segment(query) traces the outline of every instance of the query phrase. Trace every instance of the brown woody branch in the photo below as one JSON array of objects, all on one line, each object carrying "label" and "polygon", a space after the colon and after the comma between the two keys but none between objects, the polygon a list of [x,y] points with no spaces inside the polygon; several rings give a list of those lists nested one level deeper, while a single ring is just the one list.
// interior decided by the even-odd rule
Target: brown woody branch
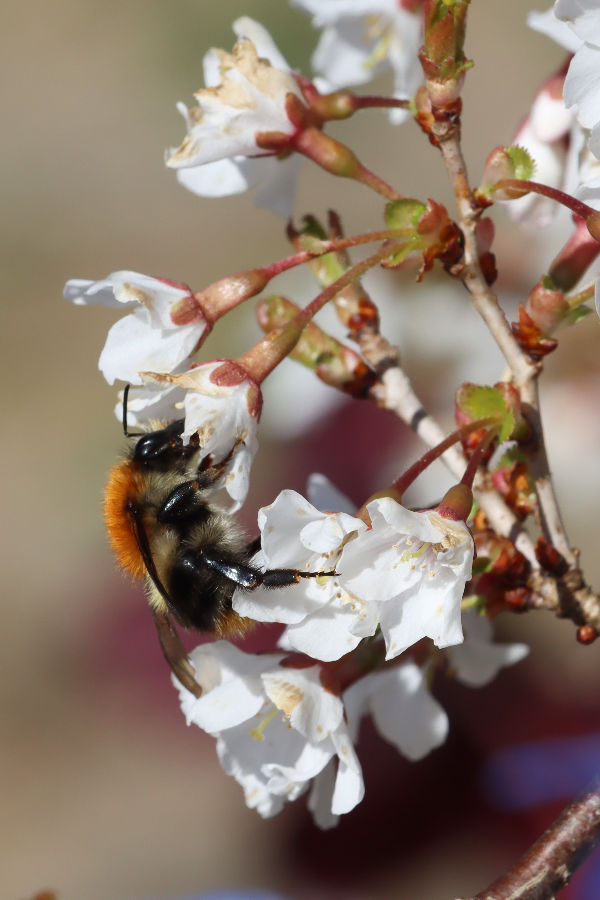
[{"label": "brown woody branch", "polygon": [[567,806],[553,823],[508,872],[498,878],[485,890],[469,900],[552,900],[568,883],[577,869],[600,841],[600,779],[596,779],[580,797]]}]

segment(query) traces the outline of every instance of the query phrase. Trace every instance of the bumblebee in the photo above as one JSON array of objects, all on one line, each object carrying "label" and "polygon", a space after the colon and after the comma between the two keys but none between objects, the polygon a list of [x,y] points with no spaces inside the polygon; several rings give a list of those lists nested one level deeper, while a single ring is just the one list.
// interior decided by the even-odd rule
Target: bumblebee
[{"label": "bumblebee", "polygon": [[122,568],[136,578],[144,578],[148,600],[155,617],[174,617],[183,627],[212,633],[218,637],[244,634],[248,623],[231,608],[235,589],[253,590],[259,586],[284,587],[299,582],[301,578],[335,574],[331,572],[306,573],[290,569],[260,570],[249,561],[260,545],[260,540],[249,543],[234,518],[210,503],[240,442],[236,443],[224,459],[217,461],[203,452],[196,434],[185,445],[182,440],[183,418],[147,433],[132,434],[127,431],[127,389],[123,404],[123,428],[126,438],[137,438],[126,458],[111,470],[106,490],[104,507],[106,527],[111,545]]}]

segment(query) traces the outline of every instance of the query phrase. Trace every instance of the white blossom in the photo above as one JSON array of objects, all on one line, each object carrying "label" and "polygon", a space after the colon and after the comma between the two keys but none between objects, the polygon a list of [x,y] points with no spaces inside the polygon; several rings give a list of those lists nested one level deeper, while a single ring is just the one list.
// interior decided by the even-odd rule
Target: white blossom
[{"label": "white blossom", "polygon": [[[260,587],[250,592],[237,590],[233,599],[234,609],[241,615],[260,621],[280,622],[288,625],[286,635],[290,646],[316,659],[329,660],[337,659],[355,648],[363,637],[374,634],[377,624],[375,604],[352,597],[343,589],[337,576],[307,578],[290,587],[273,590]],[[365,522],[345,513],[323,514],[296,492],[287,490],[282,492],[270,506],[259,510],[258,523],[261,533],[261,550],[253,562],[265,568],[292,568],[308,572],[334,571],[338,564],[342,546],[350,537],[366,529]]]},{"label": "white blossom", "polygon": [[[224,478],[224,487],[232,502],[227,504],[227,512],[236,512],[242,505],[248,493],[251,466],[258,447],[257,433],[260,410],[260,391],[255,382],[230,361],[216,360],[198,365],[181,374],[161,375],[154,373],[143,373],[144,380],[149,384],[155,381],[161,389],[169,388],[184,392],[181,402],[185,422],[182,437],[185,444],[193,434],[197,434],[204,454],[220,461],[231,455]],[[225,370],[229,377],[218,378]],[[164,393],[160,399],[165,400]]]},{"label": "white blossom", "polygon": [[207,323],[194,301],[192,321],[188,315],[183,317],[184,324],[177,324],[177,315],[191,296],[191,289],[186,285],[127,271],[119,271],[100,281],[72,279],[65,284],[64,297],[77,305],[104,305],[114,308],[123,307],[131,312],[111,326],[99,360],[99,368],[110,385],[117,379],[137,385],[142,384],[141,371],[150,370],[162,373],[172,372],[196,350],[207,329]]},{"label": "white blossom", "polygon": [[249,655],[222,640],[198,647],[189,655],[204,694],[199,698],[194,697],[174,678],[187,723],[194,723],[217,738],[217,752],[224,769],[235,778],[244,790],[246,804],[266,818],[278,813],[287,801],[293,801],[313,784],[313,793],[309,804],[318,824],[327,827],[334,824],[338,815],[348,812],[360,802],[364,793],[362,774],[345,722],[343,700],[322,686],[318,665],[299,668],[282,665],[282,654]]},{"label": "white blossom", "polygon": [[356,730],[361,716],[370,713],[380,734],[410,760],[419,760],[445,741],[448,733],[448,717],[440,705],[431,695],[427,686],[425,671],[412,661],[398,665],[393,665],[367,675],[356,682],[344,692],[344,701],[350,726]]},{"label": "white blossom", "polygon": [[[527,116],[513,137],[512,143],[527,150],[535,164],[534,179],[546,185],[557,188],[565,188],[565,169],[567,161],[567,140],[575,123],[573,115],[566,107],[561,95],[557,96],[550,83],[539,91]],[[530,222],[540,227],[549,223],[557,209],[557,204],[548,198],[532,192],[508,203],[508,210],[513,217]]]},{"label": "white blossom", "polygon": [[520,643],[500,644],[493,642],[493,627],[487,616],[481,616],[471,609],[463,613],[463,623],[465,634],[464,642],[457,646],[450,647],[446,650],[455,679],[466,685],[473,687],[484,686],[495,678],[501,668],[515,664],[525,658],[529,652],[528,645]]},{"label": "white blossom", "polygon": [[[399,99],[412,99],[422,81],[422,71],[417,55],[423,39],[423,19],[421,11],[409,12],[396,0],[292,0],[293,4],[311,14],[313,26],[323,29],[312,59],[313,66],[334,89],[366,83],[374,78],[387,67],[392,69],[394,80],[393,96]],[[390,121],[397,123],[404,121],[411,113],[401,108],[390,111]]]},{"label": "white blossom", "polygon": [[177,169],[178,180],[189,190],[199,195],[216,197],[239,193],[258,185],[255,201],[260,206],[267,206],[284,215],[289,215],[292,210],[300,159],[294,154],[282,159],[268,158],[269,151],[256,142],[259,134],[272,132],[291,136],[296,130],[287,113],[287,102],[290,94],[304,104],[303,97],[287,63],[264,27],[247,16],[234,21],[233,30],[239,39],[231,54],[213,48],[205,55],[203,63],[205,87],[194,93],[199,105],[189,110],[183,103],[177,106],[185,120],[188,133],[180,147],[169,151],[165,160],[169,167]]},{"label": "white blossom", "polygon": [[410,511],[390,498],[383,497],[371,502],[366,506],[373,526],[344,548],[339,564],[343,583],[347,590],[360,596],[374,596],[378,598],[380,626],[386,643],[387,659],[393,658],[424,637],[428,637],[440,648],[460,643],[463,639],[460,607],[465,585],[471,576],[473,556],[473,540],[465,523],[444,518],[434,511]]},{"label": "white blossom", "polygon": [[527,17],[527,24],[533,29],[549,37],[573,54],[581,45],[581,41],[575,34],[569,26],[567,22],[561,21],[555,16],[555,7],[553,6],[544,12],[534,11],[530,12]]},{"label": "white blossom", "polygon": [[589,148],[595,156],[600,158],[600,7],[596,0],[556,0],[552,10],[555,24],[551,22],[550,11],[530,18],[528,24],[546,33],[574,54],[566,75],[563,94],[566,106],[572,109],[581,127],[589,133]]},{"label": "white blossom", "polygon": [[234,609],[241,615],[261,621],[286,623],[285,644],[316,659],[335,660],[354,649],[363,638],[373,635],[380,626],[386,642],[388,660],[424,637],[430,637],[439,648],[462,641],[460,605],[466,581],[471,577],[473,542],[465,523],[448,521],[434,512],[411,512],[389,498],[374,499],[367,507],[373,525],[368,529],[362,520],[344,513],[321,513],[296,492],[283,491],[271,506],[259,510],[258,522],[261,533],[261,550],[253,562],[265,568],[295,568],[302,572],[333,573],[324,577],[304,578],[300,583],[273,591],[260,587],[249,593],[238,588],[233,599]]}]

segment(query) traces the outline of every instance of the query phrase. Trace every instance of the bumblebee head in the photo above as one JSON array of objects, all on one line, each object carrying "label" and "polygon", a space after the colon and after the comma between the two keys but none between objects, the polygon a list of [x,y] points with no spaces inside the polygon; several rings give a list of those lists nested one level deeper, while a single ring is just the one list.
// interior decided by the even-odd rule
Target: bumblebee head
[{"label": "bumblebee head", "polygon": [[184,419],[179,419],[161,428],[147,432],[129,432],[127,426],[127,403],[130,385],[126,385],[123,400],[123,433],[128,438],[138,438],[130,458],[135,462],[149,468],[161,470],[166,470],[192,457],[198,452],[199,446],[198,435],[192,435],[188,443],[184,444],[181,437],[184,427]]}]

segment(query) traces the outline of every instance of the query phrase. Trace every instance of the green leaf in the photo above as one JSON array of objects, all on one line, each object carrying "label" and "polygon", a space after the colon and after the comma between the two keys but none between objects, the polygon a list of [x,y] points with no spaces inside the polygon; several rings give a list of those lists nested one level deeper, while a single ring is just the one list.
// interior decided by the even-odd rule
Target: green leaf
[{"label": "green leaf", "polygon": [[406,198],[388,203],[385,208],[385,221],[389,228],[406,230],[408,232],[415,231],[423,214],[424,214],[427,208],[426,204],[413,199]]},{"label": "green leaf", "polygon": [[507,440],[511,435],[514,429],[515,425],[515,419],[513,411],[508,411],[499,434],[498,439],[500,443]]},{"label": "green leaf", "polygon": [[505,148],[507,154],[513,163],[514,169],[514,179],[531,180],[535,170],[535,162],[525,148],[515,145]]},{"label": "green leaf", "polygon": [[515,426],[515,418],[513,412],[508,409],[502,392],[497,388],[469,383],[464,383],[457,392],[456,399],[458,408],[472,421],[492,417],[497,418],[500,427],[499,440],[503,441],[509,438]]},{"label": "green leaf", "polygon": [[593,311],[590,308],[582,304],[582,305],[576,307],[567,314],[563,320],[565,324],[572,325],[586,317]]},{"label": "green leaf", "polygon": [[504,397],[498,389],[490,386],[478,385],[471,383],[464,383],[457,392],[457,406],[472,420],[493,416],[504,417],[508,414]]}]

